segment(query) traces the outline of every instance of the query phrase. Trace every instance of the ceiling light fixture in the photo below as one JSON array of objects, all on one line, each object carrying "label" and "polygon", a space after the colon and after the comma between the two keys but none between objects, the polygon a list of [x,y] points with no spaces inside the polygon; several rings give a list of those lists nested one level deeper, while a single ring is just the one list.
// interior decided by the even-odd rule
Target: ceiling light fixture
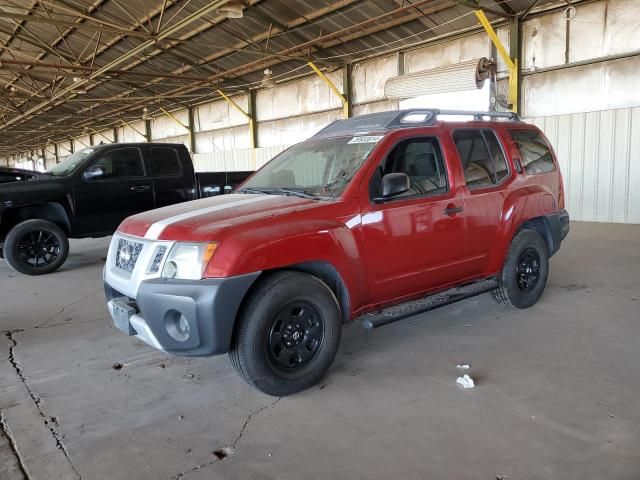
[{"label": "ceiling light fixture", "polygon": [[217,12],[227,18],[232,19],[236,19],[243,18],[243,10],[244,4],[239,0],[230,0],[228,3],[218,9]]},{"label": "ceiling light fixture", "polygon": [[277,85],[272,75],[272,71],[268,68],[264,70],[264,76],[261,82],[261,86],[264,88],[273,88]]}]

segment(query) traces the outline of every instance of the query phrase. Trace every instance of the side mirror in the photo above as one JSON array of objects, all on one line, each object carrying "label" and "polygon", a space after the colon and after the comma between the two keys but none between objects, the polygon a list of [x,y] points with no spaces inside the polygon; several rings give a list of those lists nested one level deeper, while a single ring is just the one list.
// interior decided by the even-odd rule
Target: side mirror
[{"label": "side mirror", "polygon": [[407,191],[410,189],[410,180],[408,175],[404,173],[388,173],[382,179],[382,196],[373,200],[377,202],[383,202]]},{"label": "side mirror", "polygon": [[102,167],[94,165],[89,167],[84,171],[84,172],[83,176],[85,180],[90,181],[95,180],[95,179],[104,175],[104,171]]}]

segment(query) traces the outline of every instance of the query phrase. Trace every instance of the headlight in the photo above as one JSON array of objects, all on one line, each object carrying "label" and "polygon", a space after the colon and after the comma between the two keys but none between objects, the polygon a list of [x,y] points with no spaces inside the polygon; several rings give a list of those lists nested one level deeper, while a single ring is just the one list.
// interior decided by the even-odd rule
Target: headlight
[{"label": "headlight", "polygon": [[217,243],[176,243],[171,249],[163,268],[162,277],[170,279],[174,278],[179,279],[185,279],[198,280],[202,278],[205,269],[213,255],[217,247]]}]

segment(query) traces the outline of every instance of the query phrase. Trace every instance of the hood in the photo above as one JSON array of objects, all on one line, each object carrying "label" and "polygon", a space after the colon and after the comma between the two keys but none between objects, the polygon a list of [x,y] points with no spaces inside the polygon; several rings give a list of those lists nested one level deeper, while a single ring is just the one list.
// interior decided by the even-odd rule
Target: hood
[{"label": "hood", "polygon": [[16,205],[33,201],[47,201],[54,195],[57,199],[60,195],[65,196],[67,182],[65,179],[48,176],[44,177],[33,178],[25,181],[16,181],[0,183],[0,199],[11,202]]},{"label": "hood", "polygon": [[149,239],[187,241],[213,241],[213,236],[221,231],[254,222],[289,214],[300,210],[320,207],[328,202],[283,195],[241,194],[228,194],[179,204],[150,211],[127,218],[118,228],[118,232]]}]

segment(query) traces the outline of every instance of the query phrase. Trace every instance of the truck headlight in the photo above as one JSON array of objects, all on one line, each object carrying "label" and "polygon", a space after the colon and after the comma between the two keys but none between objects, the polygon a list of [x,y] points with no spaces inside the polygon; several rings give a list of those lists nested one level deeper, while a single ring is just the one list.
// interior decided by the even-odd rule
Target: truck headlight
[{"label": "truck headlight", "polygon": [[174,244],[170,251],[162,271],[162,278],[174,279],[185,279],[198,280],[202,278],[205,269],[213,255],[217,247],[218,243],[184,243],[180,242]]}]

